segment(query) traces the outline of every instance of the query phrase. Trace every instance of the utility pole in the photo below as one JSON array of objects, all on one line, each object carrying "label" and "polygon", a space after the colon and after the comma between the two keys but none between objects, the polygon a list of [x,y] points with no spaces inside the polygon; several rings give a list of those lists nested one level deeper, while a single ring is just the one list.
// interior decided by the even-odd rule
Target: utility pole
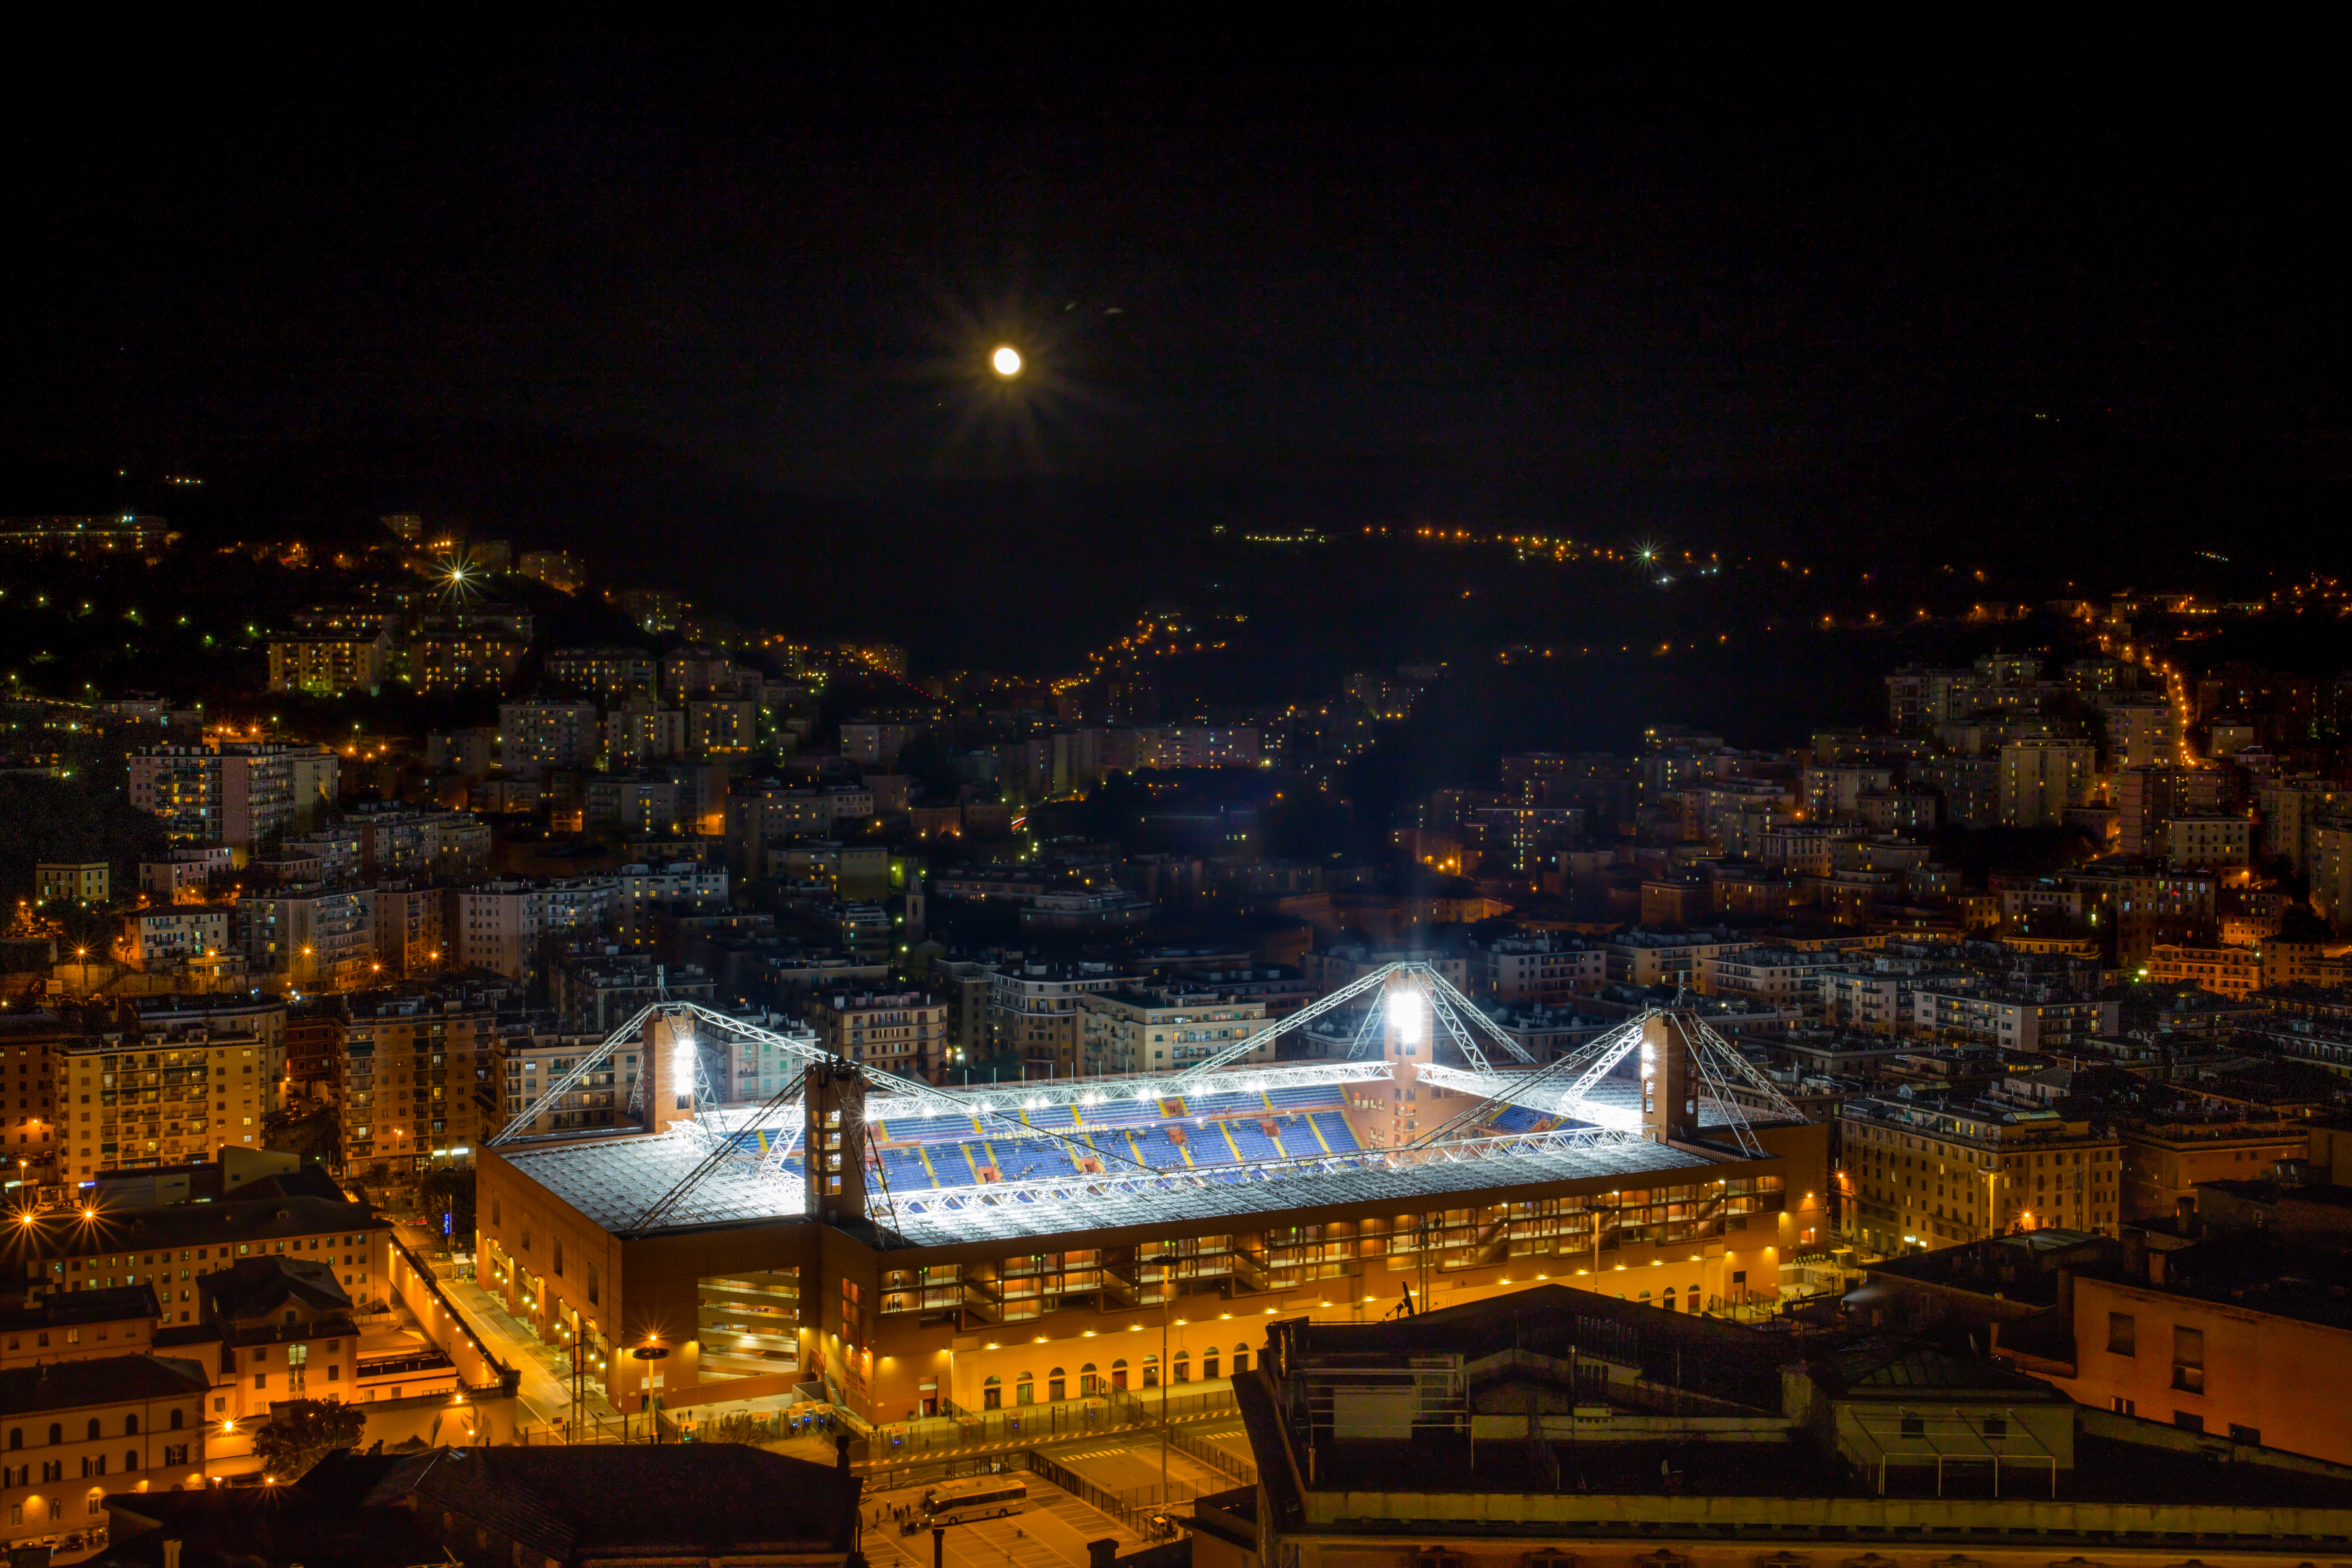
[{"label": "utility pole", "polygon": [[1171,1440],[1169,1403],[1171,1370],[1170,1356],[1170,1322],[1175,1282],[1175,1267],[1171,1254],[1162,1252],[1162,1351],[1160,1360],[1160,1410],[1162,1436],[1160,1505],[1164,1510],[1170,1504],[1169,1481],[1170,1452]]},{"label": "utility pole", "polygon": [[568,1430],[570,1442],[578,1443],[581,1439],[579,1435],[585,1419],[585,1368],[586,1352],[583,1334],[576,1331],[572,1337],[572,1375],[570,1381],[571,1407]]}]

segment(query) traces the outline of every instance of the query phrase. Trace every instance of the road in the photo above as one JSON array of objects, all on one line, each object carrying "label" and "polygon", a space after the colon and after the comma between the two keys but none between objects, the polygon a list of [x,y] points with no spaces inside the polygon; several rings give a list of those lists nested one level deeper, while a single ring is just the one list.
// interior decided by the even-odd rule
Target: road
[{"label": "road", "polygon": [[[1138,1489],[1152,1489],[1151,1500],[1165,1501],[1156,1493],[1162,1479],[1160,1445],[1154,1439],[1139,1438],[1130,1443],[1116,1442],[1076,1445],[1043,1452],[1093,1484],[1113,1493],[1132,1493]],[[1182,1452],[1171,1451],[1167,1457],[1167,1475],[1179,1498],[1223,1490],[1236,1483]],[[1139,1495],[1123,1501],[1143,1500]]]},{"label": "road", "polygon": [[[475,1283],[436,1272],[441,1289],[497,1360],[521,1372],[518,1396],[529,1420],[548,1425],[569,1415],[571,1397],[562,1352],[542,1343]],[[421,1259],[440,1245],[439,1238],[423,1230],[402,1226],[402,1238]],[[588,1386],[588,1412],[591,1419],[617,1420],[618,1414],[592,1382]]]}]

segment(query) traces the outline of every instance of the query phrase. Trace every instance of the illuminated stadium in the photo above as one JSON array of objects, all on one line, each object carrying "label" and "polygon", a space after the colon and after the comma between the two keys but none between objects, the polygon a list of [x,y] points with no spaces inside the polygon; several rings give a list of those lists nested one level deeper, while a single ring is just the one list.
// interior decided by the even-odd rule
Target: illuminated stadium
[{"label": "illuminated stadium", "polygon": [[[891,1077],[688,1003],[650,1005],[516,1119],[483,1155],[481,1279],[552,1342],[587,1344],[593,1369],[624,1408],[770,1398],[804,1385],[877,1423],[1177,1381],[1247,1356],[1273,1314],[1357,1315],[1554,1278],[1685,1310],[1777,1289],[1781,1267],[1820,1238],[1824,1143],[1763,1077],[1694,1016],[1667,1008],[1630,1019],[1554,1063],[1537,1064],[1428,965],[1401,963],[1378,971],[1203,1061],[1174,1072],[953,1090]],[[619,1057],[634,1068],[632,1131],[587,1139],[520,1137]],[[804,1069],[767,1104],[720,1106],[709,1093],[709,1047],[727,1037],[792,1052]],[[1318,1020],[1345,1023],[1352,1049],[1339,1061],[1264,1061],[1277,1038]],[[1089,1358],[1087,1341],[1146,1328],[1171,1337],[1167,1353]]]}]

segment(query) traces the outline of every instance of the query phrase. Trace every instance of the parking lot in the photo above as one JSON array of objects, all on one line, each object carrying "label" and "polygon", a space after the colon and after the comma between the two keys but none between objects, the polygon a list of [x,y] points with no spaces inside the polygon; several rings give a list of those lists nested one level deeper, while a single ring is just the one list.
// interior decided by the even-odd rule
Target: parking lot
[{"label": "parking lot", "polygon": [[[952,1526],[946,1531],[945,1560],[950,1568],[1087,1568],[1086,1542],[1108,1538],[1118,1540],[1122,1553],[1144,1544],[1139,1537],[1101,1512],[1037,1476],[1024,1476],[1030,1497],[1025,1510],[1010,1517]],[[899,1524],[887,1516],[888,1509],[918,1506],[926,1488],[913,1487],[869,1495],[863,1551],[876,1568],[929,1568],[933,1546],[929,1530],[902,1536]],[[881,1524],[871,1522],[877,1508],[885,1511]]]}]

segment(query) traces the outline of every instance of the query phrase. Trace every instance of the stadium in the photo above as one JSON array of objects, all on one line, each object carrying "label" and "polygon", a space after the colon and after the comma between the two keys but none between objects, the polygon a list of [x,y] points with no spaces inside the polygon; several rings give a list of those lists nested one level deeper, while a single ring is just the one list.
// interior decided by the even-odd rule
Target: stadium
[{"label": "stadium", "polygon": [[[1825,1236],[1826,1137],[1695,1015],[1666,1007],[1635,1016],[1555,1062],[1538,1064],[1427,964],[1389,964],[1213,1056],[1172,1072],[954,1090],[895,1078],[689,1003],[652,1004],[528,1108],[480,1155],[478,1279],[549,1343],[576,1346],[588,1376],[624,1411],[775,1399],[802,1388],[876,1425],[1213,1379],[1251,1365],[1276,1318],[1358,1319],[1473,1300],[1549,1279],[1683,1312],[1777,1293],[1783,1266]],[[709,1090],[713,1047],[730,1039],[789,1049],[805,1064],[783,1092],[760,1106],[720,1104]],[[632,1126],[596,1136],[523,1136],[595,1074],[634,1084]],[[1343,1060],[1265,1061],[1277,1037],[1318,1020],[1354,1043]]]}]

